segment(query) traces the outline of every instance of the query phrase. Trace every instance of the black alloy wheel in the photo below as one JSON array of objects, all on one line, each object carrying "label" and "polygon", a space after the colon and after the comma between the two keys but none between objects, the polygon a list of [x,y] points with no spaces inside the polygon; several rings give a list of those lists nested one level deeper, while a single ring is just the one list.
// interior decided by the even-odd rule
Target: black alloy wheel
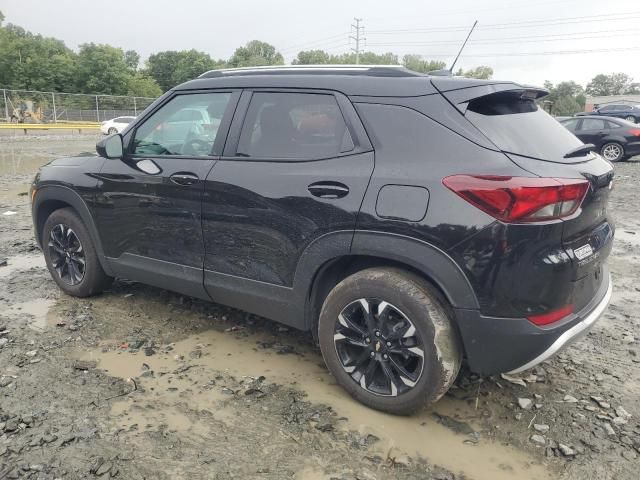
[{"label": "black alloy wheel", "polygon": [[86,261],[85,254],[81,243],[77,235],[69,226],[62,224],[57,224],[51,229],[49,237],[48,246],[50,256],[53,267],[62,281],[69,285],[76,285],[82,282],[85,273]]},{"label": "black alloy wheel", "polygon": [[394,397],[405,393],[413,388],[421,377],[424,365],[424,346],[413,323],[400,309],[383,300],[372,298],[361,298],[347,305],[340,313],[335,324],[334,341],[336,352],[344,370],[360,387],[373,394]]}]

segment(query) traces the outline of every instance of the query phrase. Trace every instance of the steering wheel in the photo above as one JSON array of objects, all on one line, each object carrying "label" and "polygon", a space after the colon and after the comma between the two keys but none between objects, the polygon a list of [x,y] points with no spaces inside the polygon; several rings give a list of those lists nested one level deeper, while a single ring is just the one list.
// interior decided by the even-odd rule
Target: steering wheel
[{"label": "steering wheel", "polygon": [[183,147],[183,155],[210,155],[212,146],[210,142],[200,139],[194,138],[186,141]]}]

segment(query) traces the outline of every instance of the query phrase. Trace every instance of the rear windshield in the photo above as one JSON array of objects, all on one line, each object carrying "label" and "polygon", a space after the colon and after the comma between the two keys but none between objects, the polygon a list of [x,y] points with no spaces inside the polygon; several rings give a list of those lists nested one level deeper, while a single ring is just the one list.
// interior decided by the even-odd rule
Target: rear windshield
[{"label": "rear windshield", "polygon": [[576,158],[564,159],[564,155],[570,151],[582,145],[581,141],[558,122],[538,106],[533,99],[527,97],[522,90],[515,92],[502,92],[485,96],[472,100],[469,104],[465,116],[498,147],[505,152],[546,160],[567,163],[581,161],[580,157]]}]

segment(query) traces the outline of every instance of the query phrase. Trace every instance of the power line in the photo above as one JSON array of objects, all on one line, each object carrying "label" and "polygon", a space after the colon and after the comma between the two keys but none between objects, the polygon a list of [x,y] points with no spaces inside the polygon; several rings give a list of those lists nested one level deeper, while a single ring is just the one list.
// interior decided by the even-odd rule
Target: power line
[{"label": "power line", "polygon": [[[631,36],[637,36],[637,29],[630,29],[625,33],[618,31],[614,33],[605,31],[606,35],[583,35],[561,38],[548,38],[555,36],[551,35],[547,36],[515,37],[496,38],[473,40],[473,45],[517,44],[526,43],[551,42],[572,41],[576,40],[609,38]],[[461,40],[447,40],[445,41],[411,41],[373,42],[367,44],[370,46],[425,46],[448,45],[458,45]]]},{"label": "power line", "polygon": [[[502,57],[527,56],[538,56],[561,55],[568,55],[594,53],[604,53],[628,51],[640,51],[640,46],[635,46],[631,47],[626,47],[606,49],[594,49],[576,50],[554,51],[532,52],[495,53],[469,54],[463,55],[467,58],[479,58]],[[455,53],[441,54],[430,53],[423,56],[433,58],[449,58],[455,55]]]},{"label": "power line", "polygon": [[351,35],[350,34],[349,39],[355,40],[355,49],[352,49],[356,55],[355,63],[359,65],[360,47],[360,42],[365,39],[361,36],[361,31],[364,32],[364,25],[361,26],[362,18],[355,18],[354,16],[355,25],[353,24],[351,25],[352,29],[355,29],[355,36]]},{"label": "power line", "polygon": [[[313,40],[295,45],[284,48],[278,50],[281,52],[288,52],[300,49],[301,48],[313,48],[317,44],[334,43],[332,40],[340,38],[343,38],[350,33],[348,32],[343,32],[343,33],[321,38],[322,39]],[[320,48],[317,45],[315,48]]]},{"label": "power line", "polygon": [[[568,17],[553,19],[543,19],[515,22],[488,24],[483,24],[478,27],[478,30],[518,28],[529,28],[570,24],[577,24],[608,21],[617,21],[632,20],[640,18],[640,11],[622,13],[575,17]],[[465,31],[468,29],[463,26],[451,26],[449,27],[411,28],[398,29],[370,30],[369,34],[374,34],[421,33],[441,31]],[[620,18],[610,18],[612,17],[622,17]]]}]

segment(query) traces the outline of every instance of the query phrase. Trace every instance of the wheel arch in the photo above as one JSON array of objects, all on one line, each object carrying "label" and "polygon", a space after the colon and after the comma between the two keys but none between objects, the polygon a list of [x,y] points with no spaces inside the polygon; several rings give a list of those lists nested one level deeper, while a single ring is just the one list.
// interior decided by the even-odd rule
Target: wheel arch
[{"label": "wheel arch", "polygon": [[356,232],[350,252],[327,260],[316,268],[306,291],[305,314],[305,328],[311,330],[316,335],[318,316],[325,298],[334,286],[349,275],[366,268],[377,267],[393,267],[402,269],[415,274],[426,280],[436,288],[448,301],[453,308],[478,309],[478,301],[467,278],[460,268],[450,256],[441,250],[427,243],[405,236],[381,232]]},{"label": "wheel arch", "polygon": [[75,191],[65,186],[59,185],[49,185],[38,188],[32,208],[33,221],[35,234],[38,245],[42,248],[42,234],[45,222],[50,215],[55,211],[62,208],[71,208],[78,214],[89,232],[92,241],[95,247],[101,266],[107,275],[114,275],[105,259],[104,252],[96,226],[91,213],[83,198]]}]

